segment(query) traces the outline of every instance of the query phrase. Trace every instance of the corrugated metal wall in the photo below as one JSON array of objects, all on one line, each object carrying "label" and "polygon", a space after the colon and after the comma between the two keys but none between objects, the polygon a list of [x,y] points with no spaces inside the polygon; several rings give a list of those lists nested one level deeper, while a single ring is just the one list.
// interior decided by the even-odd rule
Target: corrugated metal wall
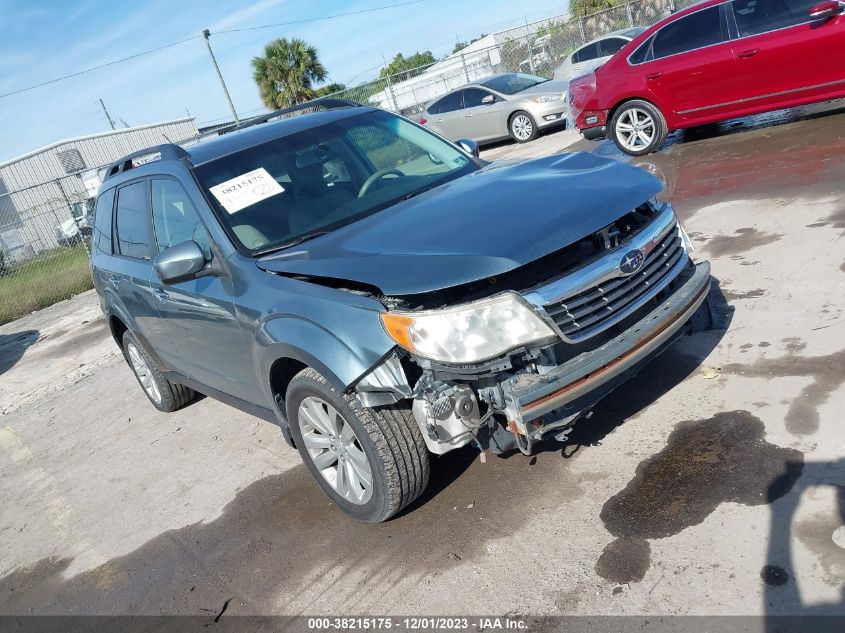
[{"label": "corrugated metal wall", "polygon": [[63,141],[4,163],[0,163],[0,176],[3,180],[8,191],[21,190],[50,180],[68,175],[59,160],[59,154],[64,151],[76,149],[84,162],[84,169],[96,168],[114,161],[127,154],[150,146],[168,142],[178,143],[195,138],[198,132],[192,118],[125,129],[82,138]]},{"label": "corrugated metal wall", "polygon": [[[173,121],[130,128],[56,143],[4,163],[0,164],[0,247],[17,259],[57,246],[56,227],[71,218],[71,206],[92,197],[92,189],[86,183],[99,169],[132,152],[167,142],[182,143],[194,141],[198,133],[193,119],[187,118]],[[29,245],[27,249],[13,248],[11,243],[23,242]]]}]

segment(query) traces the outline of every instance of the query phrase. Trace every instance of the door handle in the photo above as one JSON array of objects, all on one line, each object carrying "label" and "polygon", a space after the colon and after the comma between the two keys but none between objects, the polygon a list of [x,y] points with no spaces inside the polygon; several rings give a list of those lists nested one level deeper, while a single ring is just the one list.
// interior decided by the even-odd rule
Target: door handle
[{"label": "door handle", "polygon": [[737,53],[737,57],[742,58],[749,58],[755,56],[759,51],[759,49],[755,48],[756,49],[751,49],[743,51]]},{"label": "door handle", "polygon": [[169,294],[161,288],[157,288],[153,290],[153,293],[158,300],[163,303],[169,299]]},{"label": "door handle", "polygon": [[472,113],[468,113],[464,116],[469,118],[473,116],[473,114]]},{"label": "door handle", "polygon": [[662,70],[658,72],[651,73],[645,76],[649,80],[654,80],[660,78],[663,74]]}]

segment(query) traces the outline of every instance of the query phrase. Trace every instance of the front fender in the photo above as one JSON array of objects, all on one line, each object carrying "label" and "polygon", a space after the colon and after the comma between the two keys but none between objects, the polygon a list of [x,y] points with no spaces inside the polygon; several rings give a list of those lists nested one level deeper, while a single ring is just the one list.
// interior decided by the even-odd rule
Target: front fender
[{"label": "front fender", "polygon": [[307,318],[289,314],[270,317],[261,324],[257,333],[257,340],[261,348],[259,374],[269,378],[263,382],[271,402],[273,397],[269,382],[270,368],[280,358],[294,359],[316,369],[338,390],[344,391],[383,359],[396,346],[382,330],[375,311],[363,311],[368,319],[375,319],[375,323],[361,324],[356,327],[354,323],[343,333],[333,331]]}]

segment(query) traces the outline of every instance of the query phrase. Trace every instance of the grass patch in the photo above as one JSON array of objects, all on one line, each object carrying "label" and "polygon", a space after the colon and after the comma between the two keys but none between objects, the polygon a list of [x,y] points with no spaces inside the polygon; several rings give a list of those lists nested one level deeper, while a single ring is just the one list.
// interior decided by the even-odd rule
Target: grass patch
[{"label": "grass patch", "polygon": [[0,324],[6,323],[39,309],[43,308],[92,288],[88,254],[83,244],[68,248],[58,248],[43,254],[0,277]]}]

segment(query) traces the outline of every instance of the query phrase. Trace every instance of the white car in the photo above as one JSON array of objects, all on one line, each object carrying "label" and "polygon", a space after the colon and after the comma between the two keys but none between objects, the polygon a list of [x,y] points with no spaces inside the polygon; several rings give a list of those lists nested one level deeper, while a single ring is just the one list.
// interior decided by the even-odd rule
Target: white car
[{"label": "white car", "polygon": [[95,198],[91,198],[83,201],[76,202],[71,205],[71,215],[72,217],[61,223],[55,230],[57,243],[62,246],[71,246],[77,243],[82,239],[91,235],[93,223],[92,220]]},{"label": "white car", "polygon": [[633,27],[609,33],[586,44],[570,54],[560,66],[554,70],[554,80],[569,80],[593,71],[605,63],[614,54],[646,29],[646,27]]}]

